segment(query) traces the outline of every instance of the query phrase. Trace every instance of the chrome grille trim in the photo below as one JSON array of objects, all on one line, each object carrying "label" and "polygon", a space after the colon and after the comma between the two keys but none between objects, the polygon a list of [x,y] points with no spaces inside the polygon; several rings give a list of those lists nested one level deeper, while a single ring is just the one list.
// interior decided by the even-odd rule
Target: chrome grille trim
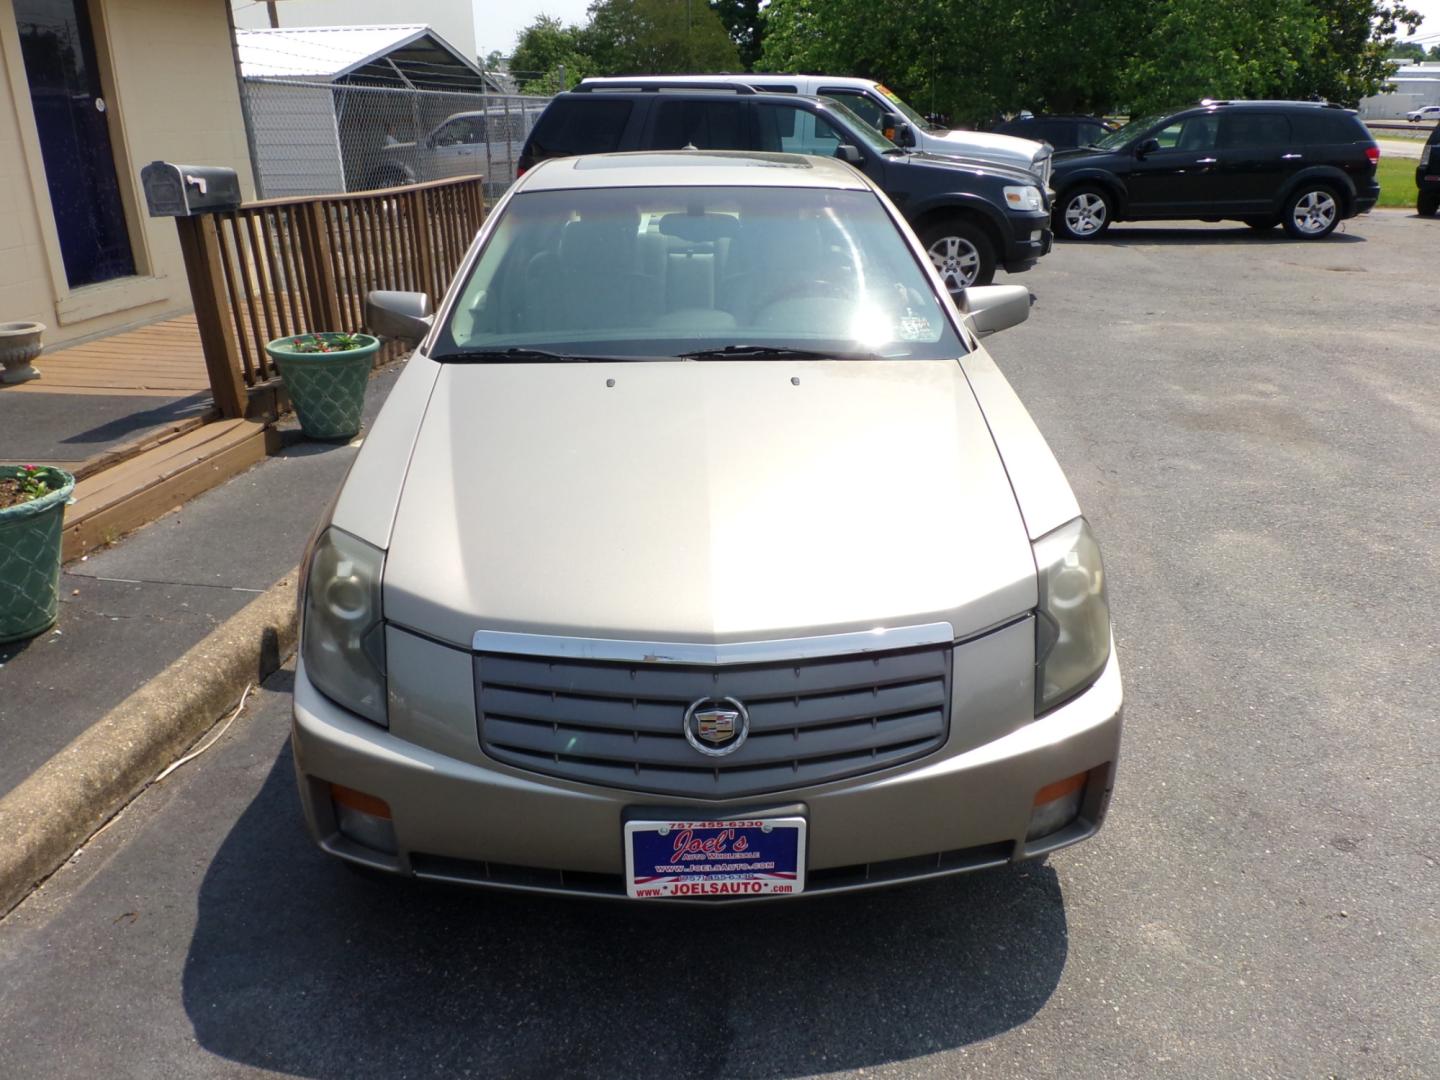
[{"label": "chrome grille trim", "polygon": [[888,651],[918,646],[954,643],[955,634],[951,623],[939,622],[914,626],[887,628],[841,634],[721,644],[658,642],[562,636],[483,630],[475,632],[471,645],[475,652],[653,664],[697,664],[736,665]]},{"label": "chrome grille trim", "polygon": [[[485,651],[474,656],[474,672],[481,747],[489,757],[518,768],[583,783],[699,799],[733,798],[814,785],[890,767],[940,749],[949,733],[953,641],[834,656],[827,648],[820,656],[741,663],[683,663],[673,658],[625,661]],[[750,717],[749,738],[731,755],[716,758],[698,755],[683,736],[685,707],[699,699],[724,697],[743,700]]]}]

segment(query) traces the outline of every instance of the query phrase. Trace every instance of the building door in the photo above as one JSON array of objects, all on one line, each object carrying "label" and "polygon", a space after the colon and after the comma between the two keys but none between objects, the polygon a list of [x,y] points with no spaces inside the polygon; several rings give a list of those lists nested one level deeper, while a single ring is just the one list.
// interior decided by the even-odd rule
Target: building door
[{"label": "building door", "polygon": [[41,146],[42,158],[68,283],[73,288],[134,274],[135,266],[121,198],[86,0],[14,0],[24,65]]}]

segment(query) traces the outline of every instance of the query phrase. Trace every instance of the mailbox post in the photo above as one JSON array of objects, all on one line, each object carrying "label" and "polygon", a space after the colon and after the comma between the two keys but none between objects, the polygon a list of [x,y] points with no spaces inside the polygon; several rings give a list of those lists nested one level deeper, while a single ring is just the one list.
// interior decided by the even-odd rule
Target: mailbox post
[{"label": "mailbox post", "polygon": [[229,303],[224,290],[225,273],[216,215],[237,210],[241,203],[237,172],[223,167],[194,166],[155,161],[141,169],[141,181],[151,217],[174,216],[215,405],[225,419],[245,417],[249,401],[235,339],[230,329]]}]

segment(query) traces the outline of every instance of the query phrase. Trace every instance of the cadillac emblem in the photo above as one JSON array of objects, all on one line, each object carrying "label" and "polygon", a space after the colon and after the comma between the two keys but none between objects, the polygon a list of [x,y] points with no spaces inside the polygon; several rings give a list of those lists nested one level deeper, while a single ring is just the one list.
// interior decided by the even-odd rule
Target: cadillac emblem
[{"label": "cadillac emblem", "polygon": [[685,712],[683,727],[686,739],[695,750],[707,756],[715,757],[728,755],[739,749],[748,736],[749,716],[744,706],[735,698],[702,698],[692,703]]}]

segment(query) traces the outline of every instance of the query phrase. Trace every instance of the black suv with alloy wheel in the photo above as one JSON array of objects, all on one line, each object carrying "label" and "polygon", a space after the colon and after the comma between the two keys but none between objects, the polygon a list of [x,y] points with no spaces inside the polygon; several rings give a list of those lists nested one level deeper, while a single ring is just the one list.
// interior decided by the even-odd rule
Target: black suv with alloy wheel
[{"label": "black suv with alloy wheel", "polygon": [[901,149],[842,104],[821,97],[761,92],[742,84],[655,83],[648,80],[633,86],[612,82],[556,95],[538,120],[522,150],[518,164],[521,173],[545,158],[659,149],[738,150],[804,154],[843,158],[862,171],[891,199],[916,232],[950,292],[991,281],[997,266],[1013,273],[1030,269],[1051,248],[1050,203],[1042,180],[1030,171],[994,163],[933,156]]},{"label": "black suv with alloy wheel", "polygon": [[1262,230],[1281,225],[1295,239],[1318,239],[1331,233],[1340,221],[1371,210],[1380,195],[1375,176],[1380,149],[1354,111],[1323,103],[1280,101],[1208,101],[1173,114],[1136,119],[1091,147],[1054,154],[1055,230],[1066,239],[1083,240],[1098,237],[1115,221],[1194,219],[1209,221],[1238,220]]}]

